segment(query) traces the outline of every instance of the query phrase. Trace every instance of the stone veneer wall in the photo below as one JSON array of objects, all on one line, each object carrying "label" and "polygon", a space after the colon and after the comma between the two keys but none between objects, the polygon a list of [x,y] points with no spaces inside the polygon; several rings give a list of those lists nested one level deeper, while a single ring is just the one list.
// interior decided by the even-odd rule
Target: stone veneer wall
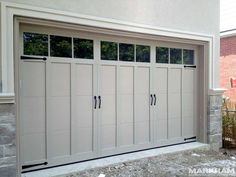
[{"label": "stone veneer wall", "polygon": [[208,119],[207,123],[208,127],[208,142],[213,150],[217,150],[218,151],[222,146],[222,94],[212,94],[214,95],[209,95],[208,100]]},{"label": "stone veneer wall", "polygon": [[15,105],[13,104],[0,104],[0,177],[12,177],[16,176],[16,127],[15,113],[14,111]]}]

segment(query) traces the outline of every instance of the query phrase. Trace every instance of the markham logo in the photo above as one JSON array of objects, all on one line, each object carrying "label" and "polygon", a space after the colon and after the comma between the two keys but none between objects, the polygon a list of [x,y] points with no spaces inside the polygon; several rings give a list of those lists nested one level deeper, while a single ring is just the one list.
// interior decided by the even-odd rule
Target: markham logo
[{"label": "markham logo", "polygon": [[205,176],[214,174],[216,176],[235,176],[236,174],[235,169],[233,168],[189,168],[189,175],[194,176],[200,176],[204,175]]}]

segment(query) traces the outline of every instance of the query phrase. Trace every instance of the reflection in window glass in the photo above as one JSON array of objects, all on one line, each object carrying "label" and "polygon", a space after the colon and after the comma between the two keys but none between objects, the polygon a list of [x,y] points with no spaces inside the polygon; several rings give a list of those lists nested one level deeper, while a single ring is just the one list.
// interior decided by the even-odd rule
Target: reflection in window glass
[{"label": "reflection in window glass", "polygon": [[85,39],[74,38],[74,57],[76,58],[93,59],[93,40],[89,40]]},{"label": "reflection in window glass", "polygon": [[33,55],[44,56],[48,56],[48,35],[44,34],[32,33],[25,32],[23,33],[24,47],[24,54],[27,55]]},{"label": "reflection in window glass", "polygon": [[182,49],[170,48],[170,63],[173,64],[182,64]]},{"label": "reflection in window glass", "polygon": [[156,47],[156,63],[168,63],[169,61],[169,48],[163,47]]},{"label": "reflection in window glass", "polygon": [[113,42],[111,42],[101,41],[101,59],[104,60],[117,60],[117,57],[118,47],[117,43]]},{"label": "reflection in window glass", "polygon": [[136,45],[136,61],[139,62],[150,62],[150,46],[138,45]]},{"label": "reflection in window glass", "polygon": [[66,37],[60,36],[51,35],[50,38],[50,55],[54,57],[67,57],[71,58],[72,56],[72,39],[70,37]]},{"label": "reflection in window glass", "polygon": [[119,60],[122,61],[134,61],[134,46],[135,45],[131,44],[120,43],[119,46]]},{"label": "reflection in window glass", "polygon": [[194,50],[190,50],[184,49],[183,52],[183,60],[184,64],[188,64],[193,65],[194,63]]}]

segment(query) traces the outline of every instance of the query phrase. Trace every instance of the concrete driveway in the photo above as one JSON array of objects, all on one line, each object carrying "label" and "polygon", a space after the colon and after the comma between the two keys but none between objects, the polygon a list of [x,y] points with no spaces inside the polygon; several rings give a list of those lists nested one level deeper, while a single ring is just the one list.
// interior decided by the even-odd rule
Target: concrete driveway
[{"label": "concrete driveway", "polygon": [[168,154],[145,158],[138,160],[130,161],[116,164],[100,168],[96,168],[66,175],[60,175],[60,177],[173,177],[202,176],[236,176],[236,154],[233,150],[231,153],[216,152],[205,148],[196,148],[198,149],[189,150],[181,152],[170,153]]}]

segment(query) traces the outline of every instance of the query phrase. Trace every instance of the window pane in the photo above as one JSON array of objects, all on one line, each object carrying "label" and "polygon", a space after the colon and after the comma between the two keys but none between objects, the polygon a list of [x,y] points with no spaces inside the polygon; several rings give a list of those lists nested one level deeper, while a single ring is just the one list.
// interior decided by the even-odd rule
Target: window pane
[{"label": "window pane", "polygon": [[119,60],[122,61],[134,61],[134,45],[132,44],[128,44],[120,43],[119,46]]},{"label": "window pane", "polygon": [[44,56],[48,56],[48,35],[44,34],[31,33],[25,32],[24,34],[23,32],[24,48],[24,54],[27,55],[33,55]]},{"label": "window pane", "polygon": [[170,51],[170,63],[173,64],[182,64],[182,49],[171,48]]},{"label": "window pane", "polygon": [[54,57],[70,57],[71,59],[72,55],[72,39],[70,37],[66,37],[58,36],[51,35],[50,38],[50,55]]},{"label": "window pane", "polygon": [[194,63],[194,50],[188,50],[184,49],[183,52],[183,60],[184,64],[188,64],[193,65]]},{"label": "window pane", "polygon": [[101,59],[104,60],[117,60],[117,57],[118,47],[117,43],[113,42],[111,42],[101,41]]},{"label": "window pane", "polygon": [[169,61],[169,48],[163,47],[157,47],[156,50],[156,63],[168,63]]},{"label": "window pane", "polygon": [[93,40],[89,40],[85,39],[74,38],[74,57],[77,58],[93,59]]},{"label": "window pane", "polygon": [[136,61],[139,62],[150,62],[150,46],[138,45],[136,45]]}]

